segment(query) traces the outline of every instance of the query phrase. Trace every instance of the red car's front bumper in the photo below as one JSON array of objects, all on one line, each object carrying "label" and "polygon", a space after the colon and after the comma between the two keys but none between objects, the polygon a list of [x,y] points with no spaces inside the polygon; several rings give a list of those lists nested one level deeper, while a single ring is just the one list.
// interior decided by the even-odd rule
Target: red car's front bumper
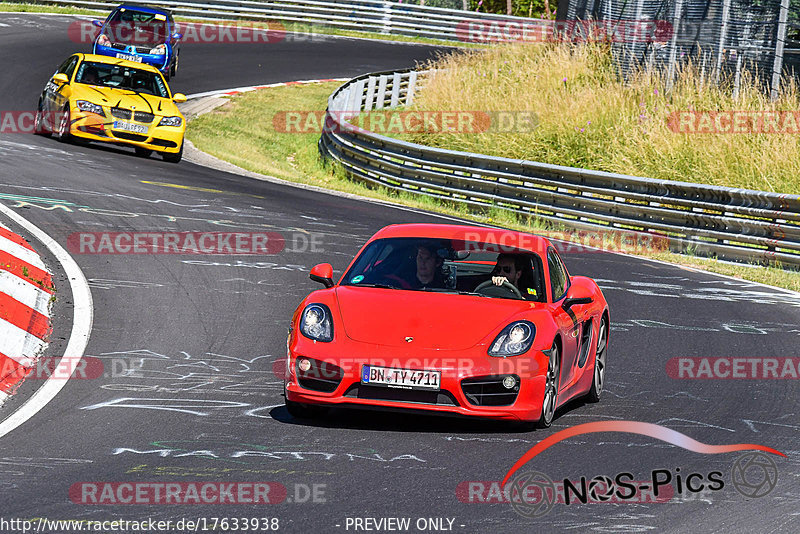
[{"label": "red car's front bumper", "polygon": [[[334,343],[313,342],[299,336],[290,341],[286,375],[286,396],[288,401],[316,405],[339,406],[348,405],[389,409],[420,410],[465,416],[517,421],[534,421],[540,419],[548,357],[541,352],[532,349],[520,356],[505,358],[489,357],[484,345],[463,351],[420,349],[375,345],[348,340]],[[404,369],[442,371],[440,392],[361,385],[361,373],[363,364]],[[519,378],[515,396],[500,386],[469,384],[470,380],[490,376],[489,382],[500,381],[506,375],[514,375]],[[325,363],[325,369],[316,369],[309,374],[299,373],[296,361],[300,356]],[[490,405],[498,399],[506,405]],[[318,386],[327,386],[328,391],[320,391]],[[314,381],[319,375],[327,381]],[[506,395],[491,395],[498,390]]]}]

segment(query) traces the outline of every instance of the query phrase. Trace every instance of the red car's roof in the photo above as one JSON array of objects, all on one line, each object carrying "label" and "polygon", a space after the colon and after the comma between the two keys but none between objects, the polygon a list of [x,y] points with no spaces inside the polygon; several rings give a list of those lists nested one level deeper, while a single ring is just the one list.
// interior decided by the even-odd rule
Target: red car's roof
[{"label": "red car's roof", "polygon": [[531,234],[510,230],[462,225],[434,224],[399,224],[388,226],[382,229],[373,236],[370,241],[378,239],[408,237],[416,237],[457,240],[497,244],[504,247],[520,249],[543,255],[551,244],[546,238]]}]

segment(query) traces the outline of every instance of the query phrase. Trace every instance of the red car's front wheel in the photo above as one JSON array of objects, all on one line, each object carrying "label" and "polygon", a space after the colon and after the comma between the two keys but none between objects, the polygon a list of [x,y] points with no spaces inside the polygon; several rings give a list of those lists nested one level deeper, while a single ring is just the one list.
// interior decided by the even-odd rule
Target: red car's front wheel
[{"label": "red car's front wheel", "polygon": [[546,428],[550,426],[554,417],[557,405],[560,369],[560,356],[558,344],[554,343],[552,348],[548,351],[549,355],[548,366],[546,374],[541,416],[538,423],[539,428]]}]

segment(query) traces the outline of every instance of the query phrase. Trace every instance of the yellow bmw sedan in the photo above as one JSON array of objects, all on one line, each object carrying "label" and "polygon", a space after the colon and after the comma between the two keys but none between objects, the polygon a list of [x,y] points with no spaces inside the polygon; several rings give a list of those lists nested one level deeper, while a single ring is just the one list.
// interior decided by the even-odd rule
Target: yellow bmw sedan
[{"label": "yellow bmw sedan", "polygon": [[139,63],[105,56],[78,53],[66,59],[47,83],[39,99],[34,130],[42,134],[54,134],[61,140],[66,141],[74,138],[89,141],[119,143],[133,146],[139,156],[146,157],[156,150],[166,161],[177,163],[182,159],[185,128],[185,120],[175,104],[186,101],[186,96],[180,93],[172,94],[163,76],[156,68]]}]

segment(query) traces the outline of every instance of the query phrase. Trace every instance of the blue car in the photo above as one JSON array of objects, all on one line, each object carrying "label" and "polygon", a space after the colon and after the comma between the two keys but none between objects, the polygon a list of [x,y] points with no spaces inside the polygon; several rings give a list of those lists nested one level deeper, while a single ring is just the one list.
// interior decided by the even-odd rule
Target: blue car
[{"label": "blue car", "polygon": [[168,80],[177,74],[180,48],[179,42],[183,35],[177,31],[172,12],[166,9],[127,4],[122,4],[115,9],[104,22],[96,20],[92,23],[101,29],[93,44],[93,53],[151,65],[159,69]]}]

